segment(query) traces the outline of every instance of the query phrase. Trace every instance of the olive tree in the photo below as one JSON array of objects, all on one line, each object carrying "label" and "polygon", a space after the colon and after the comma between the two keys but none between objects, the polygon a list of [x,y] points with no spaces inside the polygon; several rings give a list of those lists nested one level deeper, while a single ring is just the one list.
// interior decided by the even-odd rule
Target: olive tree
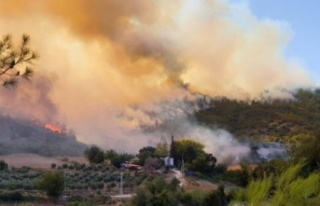
[{"label": "olive tree", "polygon": [[52,198],[55,200],[59,197],[60,197],[64,190],[65,180],[64,175],[62,172],[54,171],[55,172],[50,172],[46,173],[40,181],[39,184],[39,188],[44,191],[46,192],[47,196]]},{"label": "olive tree", "polygon": [[0,171],[2,171],[8,169],[8,165],[5,161],[1,160],[0,161]]}]

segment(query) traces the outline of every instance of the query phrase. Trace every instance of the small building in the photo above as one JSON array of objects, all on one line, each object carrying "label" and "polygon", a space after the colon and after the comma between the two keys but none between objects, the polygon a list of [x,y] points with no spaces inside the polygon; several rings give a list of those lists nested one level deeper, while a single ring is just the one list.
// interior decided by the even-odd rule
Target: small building
[{"label": "small building", "polygon": [[174,158],[173,158],[169,156],[168,156],[164,159],[165,165],[165,166],[169,166],[173,167],[174,165]]}]

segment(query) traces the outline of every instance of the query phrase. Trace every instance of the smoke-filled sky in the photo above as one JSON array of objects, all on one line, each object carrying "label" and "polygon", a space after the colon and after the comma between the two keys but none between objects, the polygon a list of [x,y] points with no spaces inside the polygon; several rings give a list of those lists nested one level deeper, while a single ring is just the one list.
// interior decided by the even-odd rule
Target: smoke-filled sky
[{"label": "smoke-filled sky", "polygon": [[98,144],[107,147],[131,150],[154,141],[151,137],[141,137],[138,127],[142,124],[152,124],[153,120],[141,110],[136,108],[148,108],[148,111],[157,110],[158,103],[193,97],[194,92],[212,96],[224,96],[243,99],[259,98],[262,92],[313,85],[308,71],[295,59],[291,59],[283,54],[293,35],[289,25],[280,21],[261,20],[254,15],[247,4],[224,0],[132,0],[1,0],[0,5],[0,31],[11,34],[17,39],[24,33],[30,34],[32,47],[39,52],[40,58],[35,67],[35,75],[31,84],[20,84],[14,91],[1,88],[3,94],[1,99],[2,107],[11,108],[10,112],[56,122],[62,122],[75,131],[81,141]]},{"label": "smoke-filled sky", "polygon": [[293,34],[292,40],[286,50],[286,55],[297,58],[301,62],[302,62],[312,74],[315,80],[320,81],[320,63],[319,58],[320,38],[320,21],[316,21],[319,19],[319,13],[320,1],[311,1],[291,0],[291,2],[274,0],[248,0],[244,1],[252,8],[253,13],[256,14],[259,19],[272,19],[286,23],[290,26]]}]

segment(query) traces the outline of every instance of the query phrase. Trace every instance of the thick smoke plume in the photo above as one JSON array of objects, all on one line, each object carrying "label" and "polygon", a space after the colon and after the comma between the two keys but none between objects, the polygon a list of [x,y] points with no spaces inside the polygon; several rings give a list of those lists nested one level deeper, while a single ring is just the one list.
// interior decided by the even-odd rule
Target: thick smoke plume
[{"label": "thick smoke plume", "polygon": [[[146,118],[143,114],[135,113],[131,108],[135,106],[149,108],[161,102],[179,101],[195,93],[200,93],[212,96],[224,96],[242,99],[256,99],[267,89],[271,91],[280,88],[289,89],[312,84],[308,74],[295,60],[284,58],[284,50],[291,37],[290,27],[280,22],[258,20],[252,13],[247,5],[242,3],[232,3],[226,0],[165,0],[161,1],[151,0],[67,0],[2,0],[0,4],[0,30],[18,36],[24,33],[30,34],[33,41],[32,45],[39,52],[41,57],[37,65],[36,75],[47,75],[46,79],[39,76],[34,79],[34,89],[28,90],[28,85],[21,85],[22,89],[15,91],[24,94],[14,94],[14,108],[18,108],[25,116],[31,113],[40,118],[49,118],[65,123],[74,129],[80,140],[123,150],[134,150],[148,143],[156,142],[155,135],[147,135],[140,131],[139,116]],[[1,103],[7,106],[6,100],[1,99]],[[126,120],[125,116],[131,116],[131,121]],[[190,131],[190,135],[199,130],[195,129]],[[229,142],[228,137],[222,141]]]}]

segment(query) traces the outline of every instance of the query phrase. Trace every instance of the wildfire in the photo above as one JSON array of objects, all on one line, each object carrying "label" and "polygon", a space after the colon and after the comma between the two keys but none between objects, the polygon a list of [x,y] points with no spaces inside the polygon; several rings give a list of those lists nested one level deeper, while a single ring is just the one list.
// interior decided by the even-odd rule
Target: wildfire
[{"label": "wildfire", "polygon": [[55,125],[48,123],[46,125],[45,123],[45,128],[51,131],[52,132],[57,133],[61,133],[59,134],[63,133],[62,129]]}]

